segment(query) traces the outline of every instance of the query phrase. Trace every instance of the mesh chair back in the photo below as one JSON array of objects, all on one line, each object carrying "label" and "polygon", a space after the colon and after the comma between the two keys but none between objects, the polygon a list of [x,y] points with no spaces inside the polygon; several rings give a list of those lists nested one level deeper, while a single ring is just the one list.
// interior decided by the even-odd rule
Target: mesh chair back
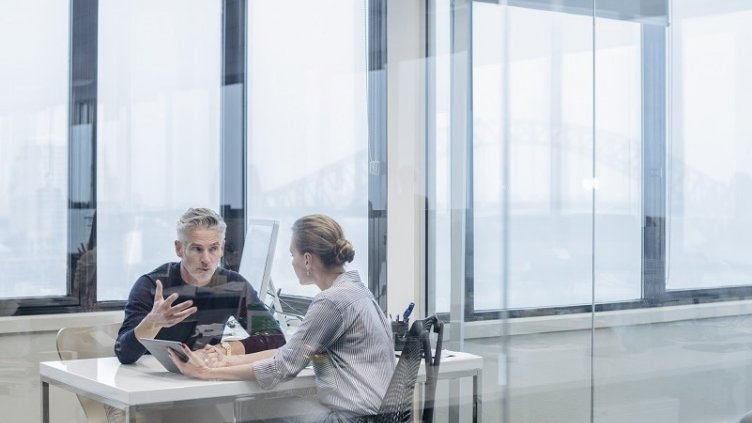
[{"label": "mesh chair back", "polygon": [[433,416],[436,388],[443,345],[443,323],[434,315],[424,320],[424,328],[427,337],[432,329],[437,335],[435,350],[431,358],[430,342],[425,354],[426,368],[426,376],[424,406],[422,418],[423,423],[433,423]]},{"label": "mesh chair back", "polygon": [[427,347],[430,353],[430,344],[428,334],[424,328],[424,322],[416,319],[407,334],[406,341],[378,414],[373,420],[377,423],[400,423],[412,421],[414,391],[418,373],[423,356],[424,349]]}]

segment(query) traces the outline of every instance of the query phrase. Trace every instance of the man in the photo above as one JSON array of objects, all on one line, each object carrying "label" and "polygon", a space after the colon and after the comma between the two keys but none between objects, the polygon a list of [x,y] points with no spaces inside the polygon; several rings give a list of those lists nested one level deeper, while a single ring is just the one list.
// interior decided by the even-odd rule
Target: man
[{"label": "man", "polygon": [[[283,333],[267,308],[261,303],[255,290],[240,274],[219,267],[219,261],[223,255],[226,224],[218,214],[207,208],[191,208],[181,217],[177,225],[178,238],[175,242],[175,251],[181,262],[164,264],[153,271],[140,277],[133,286],[125,310],[125,317],[115,345],[115,352],[120,362],[126,364],[133,363],[147,351],[138,338],[153,338],[191,343],[196,347],[207,345],[206,351],[227,355],[243,354],[277,348],[285,343]],[[242,326],[248,328],[250,336],[239,341],[221,342],[220,347],[208,347],[219,342],[223,325],[231,316],[236,318]],[[202,332],[210,328],[212,324],[220,326],[219,335],[212,336]]]}]

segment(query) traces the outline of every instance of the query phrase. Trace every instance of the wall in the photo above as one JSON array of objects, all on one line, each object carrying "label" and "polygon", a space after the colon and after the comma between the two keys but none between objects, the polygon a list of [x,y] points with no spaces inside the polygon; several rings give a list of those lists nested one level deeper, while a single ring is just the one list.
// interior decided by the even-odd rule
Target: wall
[{"label": "wall", "polygon": [[[2,421],[11,422],[30,422],[41,421],[41,392],[38,367],[40,362],[58,359],[55,341],[56,334],[60,328],[106,324],[122,321],[123,313],[120,311],[77,314],[34,316],[4,317],[0,318],[0,410],[3,410]],[[52,421],[74,423],[86,421],[75,395],[51,386],[50,391],[50,416]]]}]

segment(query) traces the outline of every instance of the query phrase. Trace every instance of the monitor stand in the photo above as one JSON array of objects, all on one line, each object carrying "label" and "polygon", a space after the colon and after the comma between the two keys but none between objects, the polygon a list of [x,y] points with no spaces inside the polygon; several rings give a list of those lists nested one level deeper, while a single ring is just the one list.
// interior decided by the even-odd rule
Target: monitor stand
[{"label": "monitor stand", "polygon": [[268,277],[267,287],[261,287],[264,289],[261,300],[262,302],[266,303],[266,294],[270,295],[272,300],[270,307],[274,316],[277,320],[283,333],[286,333],[289,327],[287,323],[287,318],[283,311],[279,297],[279,291],[276,289],[271,277]]}]

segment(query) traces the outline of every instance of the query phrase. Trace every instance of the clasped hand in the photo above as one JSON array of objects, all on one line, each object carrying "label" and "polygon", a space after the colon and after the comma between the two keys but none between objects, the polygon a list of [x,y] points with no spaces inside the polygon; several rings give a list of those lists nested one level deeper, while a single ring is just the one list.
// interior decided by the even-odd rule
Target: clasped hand
[{"label": "clasped hand", "polygon": [[207,367],[211,368],[222,367],[229,365],[228,359],[223,349],[213,345],[206,345],[202,350],[193,351],[194,356]]},{"label": "clasped hand", "polygon": [[202,379],[206,379],[210,378],[211,368],[224,367],[228,365],[226,356],[219,351],[219,349],[213,346],[208,346],[201,350],[191,351],[185,344],[181,344],[182,351],[188,359],[187,361],[181,360],[175,352],[168,348],[168,353],[171,359],[179,369],[182,374],[193,377]]}]

